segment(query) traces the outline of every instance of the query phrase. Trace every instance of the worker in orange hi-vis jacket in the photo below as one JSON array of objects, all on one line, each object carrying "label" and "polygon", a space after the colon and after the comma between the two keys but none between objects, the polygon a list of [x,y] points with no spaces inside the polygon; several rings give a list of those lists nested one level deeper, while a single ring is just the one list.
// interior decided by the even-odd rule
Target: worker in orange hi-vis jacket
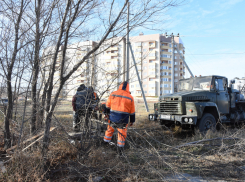
[{"label": "worker in orange hi-vis jacket", "polygon": [[[122,150],[125,145],[125,141],[127,136],[127,132],[128,122],[131,127],[135,121],[135,109],[134,100],[129,91],[129,86],[128,82],[125,81],[120,85],[118,90],[111,93],[107,101],[106,106],[106,111],[107,117],[109,114],[109,118],[108,122],[114,123],[118,131],[118,137],[117,144],[119,151],[120,156],[122,154]],[[105,133],[104,140],[105,144],[110,142],[114,132],[114,128],[109,125],[108,124],[107,130]],[[129,123],[129,119],[130,117],[130,121]]]}]

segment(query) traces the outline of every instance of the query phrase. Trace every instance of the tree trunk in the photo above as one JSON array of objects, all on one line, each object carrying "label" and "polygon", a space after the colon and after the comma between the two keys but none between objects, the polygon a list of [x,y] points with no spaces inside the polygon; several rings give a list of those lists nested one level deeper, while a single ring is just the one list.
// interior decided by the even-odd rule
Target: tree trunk
[{"label": "tree trunk", "polygon": [[12,94],[11,77],[12,72],[8,72],[7,79],[7,83],[8,99],[8,104],[6,112],[6,115],[4,123],[4,149],[7,149],[11,147],[11,140],[10,127],[9,129],[10,122],[12,119],[12,113],[13,107]]},{"label": "tree trunk", "polygon": [[38,0],[37,7],[35,7],[36,17],[36,28],[35,45],[35,50],[34,61],[33,72],[32,89],[31,95],[32,99],[32,111],[31,128],[31,134],[32,134],[36,131],[36,127],[37,109],[37,82],[39,70],[39,60],[40,42],[40,32],[39,28],[40,18],[40,12],[41,0]]}]

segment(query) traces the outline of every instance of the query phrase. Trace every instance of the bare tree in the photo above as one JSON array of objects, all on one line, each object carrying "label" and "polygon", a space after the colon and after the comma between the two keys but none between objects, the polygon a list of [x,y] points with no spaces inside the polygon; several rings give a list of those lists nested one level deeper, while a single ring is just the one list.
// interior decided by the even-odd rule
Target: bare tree
[{"label": "bare tree", "polygon": [[[3,1],[0,3],[1,9],[1,11],[6,20],[2,21],[3,25],[7,25],[6,26],[5,30],[2,29],[1,31],[5,31],[3,36],[1,41],[3,50],[1,52],[2,57],[1,62],[1,66],[6,77],[7,83],[8,100],[8,104],[4,124],[4,147],[5,149],[10,147],[11,145],[10,134],[9,124],[12,118],[13,107],[13,103],[12,84],[11,86],[12,80],[12,73],[14,66],[16,62],[17,55],[20,49],[19,44],[20,39],[23,34],[20,34],[21,24],[23,13],[25,9],[28,2],[24,0],[19,1],[21,2]],[[14,31],[14,34],[11,33],[13,27]],[[13,42],[10,45],[9,42]]]},{"label": "bare tree", "polygon": [[[46,123],[45,133],[43,141],[43,156],[45,156],[48,147],[50,126],[54,109],[57,103],[61,90],[65,83],[83,63],[91,57],[101,46],[106,41],[116,36],[125,36],[124,30],[126,29],[126,7],[128,0],[123,3],[118,1],[88,1],[84,2],[79,0],[77,1],[70,1],[68,0],[65,6],[60,23],[59,34],[55,47],[51,55],[53,55],[49,73],[48,81],[45,88],[47,97],[46,110],[47,114],[45,119]],[[65,71],[65,64],[67,61],[67,54],[69,42],[74,41],[74,38],[83,33],[80,29],[85,26],[89,27],[86,30],[93,26],[87,22],[92,22],[92,19],[96,20],[102,25],[103,35],[97,34],[99,41],[93,48],[86,53],[82,59],[77,61],[77,64]],[[179,2],[175,1],[138,1],[136,0],[131,2],[134,15],[130,20],[131,30],[140,26],[146,26],[155,22],[154,15],[161,12],[167,7],[174,6]],[[51,103],[55,70],[59,52],[61,56],[60,65],[60,75],[58,89],[54,95],[52,103]],[[97,16],[95,18],[94,16],[95,11]],[[111,46],[110,44],[105,50]]]}]

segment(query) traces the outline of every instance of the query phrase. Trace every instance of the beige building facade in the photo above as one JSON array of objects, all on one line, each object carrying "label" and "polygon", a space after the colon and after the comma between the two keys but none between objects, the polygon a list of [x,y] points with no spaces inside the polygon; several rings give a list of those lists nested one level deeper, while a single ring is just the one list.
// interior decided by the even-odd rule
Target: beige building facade
[{"label": "beige building facade", "polygon": [[[158,97],[158,96],[171,93],[171,77],[173,73],[174,75],[174,81],[175,89],[176,91],[179,79],[184,78],[185,72],[185,67],[183,62],[181,58],[177,52],[174,53],[174,58],[172,59],[172,45],[179,49],[182,57],[184,58],[185,49],[183,43],[179,37],[174,37],[174,45],[171,44],[171,37],[167,38],[163,35],[159,34],[149,35],[145,35],[141,34],[138,36],[130,37],[130,41],[132,46],[142,84],[144,92],[146,97]],[[132,95],[136,97],[141,97],[142,95],[135,70],[131,68],[130,73],[131,78],[130,85],[130,90]],[[174,61],[174,73],[172,71],[172,60]],[[130,59],[130,63],[133,67],[133,61],[131,56]]]},{"label": "beige building facade", "polygon": [[[167,38],[163,35],[159,34],[149,35],[143,35],[142,33],[138,36],[130,37],[130,41],[133,51],[144,92],[146,97],[157,97],[162,95],[171,93],[171,77],[174,73],[174,80],[175,88],[177,88],[179,79],[184,78],[185,72],[185,65],[177,52],[174,53],[174,58],[172,59],[172,45],[179,49],[182,57],[184,58],[185,49],[183,43],[179,37],[174,37],[174,46],[171,42],[171,38]],[[98,95],[103,98],[107,98],[111,92],[117,90],[121,82],[125,81],[126,77],[126,39],[121,37],[116,37],[105,42],[86,62],[82,64],[66,83],[64,86],[60,97],[71,100],[80,84],[84,84],[87,86],[93,86]],[[84,55],[98,44],[98,42],[92,41],[87,41],[69,45],[67,54],[65,74],[69,72],[73,67],[76,64],[82,59]],[[130,91],[133,96],[140,99],[142,95],[132,57],[130,51],[129,70],[129,75]],[[59,63],[58,59],[57,66],[57,72],[55,73],[54,92],[57,87],[58,88],[60,72],[58,71]],[[45,67],[48,67],[50,60],[46,59]],[[174,61],[174,71],[172,74],[172,60]],[[46,51],[53,50],[49,48]]]}]

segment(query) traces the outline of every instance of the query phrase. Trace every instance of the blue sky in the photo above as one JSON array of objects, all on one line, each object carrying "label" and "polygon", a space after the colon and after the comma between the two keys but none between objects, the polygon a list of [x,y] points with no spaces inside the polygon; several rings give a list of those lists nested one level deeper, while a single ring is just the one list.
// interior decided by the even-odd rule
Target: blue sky
[{"label": "blue sky", "polygon": [[[225,76],[229,78],[229,80],[235,77],[245,77],[245,0],[187,0],[183,5],[171,9],[167,11],[165,17],[166,21],[164,29],[171,35],[172,31],[175,35],[179,33],[185,47],[186,53],[186,61],[194,75],[212,75],[212,74]],[[149,31],[145,32],[145,34],[158,33],[163,33],[165,32]]]}]

